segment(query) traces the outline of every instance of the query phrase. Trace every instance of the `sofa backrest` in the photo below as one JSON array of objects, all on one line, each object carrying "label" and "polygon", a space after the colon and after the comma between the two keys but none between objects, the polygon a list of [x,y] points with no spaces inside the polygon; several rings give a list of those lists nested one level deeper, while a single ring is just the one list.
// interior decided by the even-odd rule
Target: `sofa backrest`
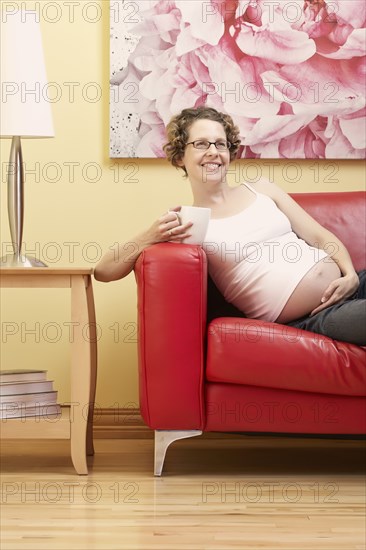
[{"label": "sofa backrest", "polygon": [[366,193],[361,191],[356,192],[309,193],[295,194],[291,194],[292,198],[314,218],[322,225],[328,229],[340,239],[349,251],[356,270],[366,269]]}]

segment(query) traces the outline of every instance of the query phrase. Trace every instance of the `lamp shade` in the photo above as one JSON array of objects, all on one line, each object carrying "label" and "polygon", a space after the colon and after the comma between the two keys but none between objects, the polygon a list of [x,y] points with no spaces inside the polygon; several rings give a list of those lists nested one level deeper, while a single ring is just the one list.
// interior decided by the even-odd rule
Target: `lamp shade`
[{"label": "lamp shade", "polygon": [[34,11],[18,10],[14,13],[2,14],[0,31],[1,43],[0,54],[1,58],[0,71],[0,137],[7,137],[19,136],[24,138],[37,137],[53,137],[54,133],[50,100],[47,97],[47,83],[40,24]]}]

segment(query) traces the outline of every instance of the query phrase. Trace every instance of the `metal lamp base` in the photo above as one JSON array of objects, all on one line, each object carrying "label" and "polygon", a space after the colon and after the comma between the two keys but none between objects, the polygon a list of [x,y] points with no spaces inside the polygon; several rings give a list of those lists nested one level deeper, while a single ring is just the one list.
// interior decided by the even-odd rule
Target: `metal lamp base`
[{"label": "metal lamp base", "polygon": [[22,247],[23,224],[24,210],[24,175],[21,142],[20,136],[13,136],[10,154],[8,176],[8,211],[9,223],[13,253],[0,258],[0,268],[18,268],[47,267],[47,265],[40,260],[35,258],[26,256],[21,253]]},{"label": "metal lamp base", "polygon": [[40,260],[35,258],[22,255],[10,254],[9,255],[3,256],[0,260],[0,268],[15,268],[42,267],[47,267],[47,265]]}]

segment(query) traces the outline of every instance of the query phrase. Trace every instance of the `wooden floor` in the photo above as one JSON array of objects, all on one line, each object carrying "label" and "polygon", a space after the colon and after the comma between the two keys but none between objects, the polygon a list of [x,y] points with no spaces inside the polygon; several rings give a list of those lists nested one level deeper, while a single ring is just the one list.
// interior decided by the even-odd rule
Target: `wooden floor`
[{"label": "wooden floor", "polygon": [[3,441],[1,451],[1,550],[150,550],[242,549],[321,550],[365,550],[365,443],[360,441],[327,440],[237,436],[233,439],[222,440],[204,437],[178,441],[168,449],[163,478],[153,478],[153,440],[99,440],[95,441],[96,453],[89,463],[89,476],[76,476],[72,466],[67,441]]}]

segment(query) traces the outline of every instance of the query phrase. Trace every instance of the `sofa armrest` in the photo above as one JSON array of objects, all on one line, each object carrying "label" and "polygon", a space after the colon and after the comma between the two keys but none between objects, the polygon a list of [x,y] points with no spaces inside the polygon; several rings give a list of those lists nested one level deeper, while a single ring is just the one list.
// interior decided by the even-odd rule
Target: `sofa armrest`
[{"label": "sofa armrest", "polygon": [[141,254],[135,266],[138,297],[138,347],[140,410],[145,421],[152,429],[202,429],[204,424],[204,404],[203,395],[206,325],[207,295],[207,264],[205,252],[199,246],[170,243],[161,243],[145,249]]}]

